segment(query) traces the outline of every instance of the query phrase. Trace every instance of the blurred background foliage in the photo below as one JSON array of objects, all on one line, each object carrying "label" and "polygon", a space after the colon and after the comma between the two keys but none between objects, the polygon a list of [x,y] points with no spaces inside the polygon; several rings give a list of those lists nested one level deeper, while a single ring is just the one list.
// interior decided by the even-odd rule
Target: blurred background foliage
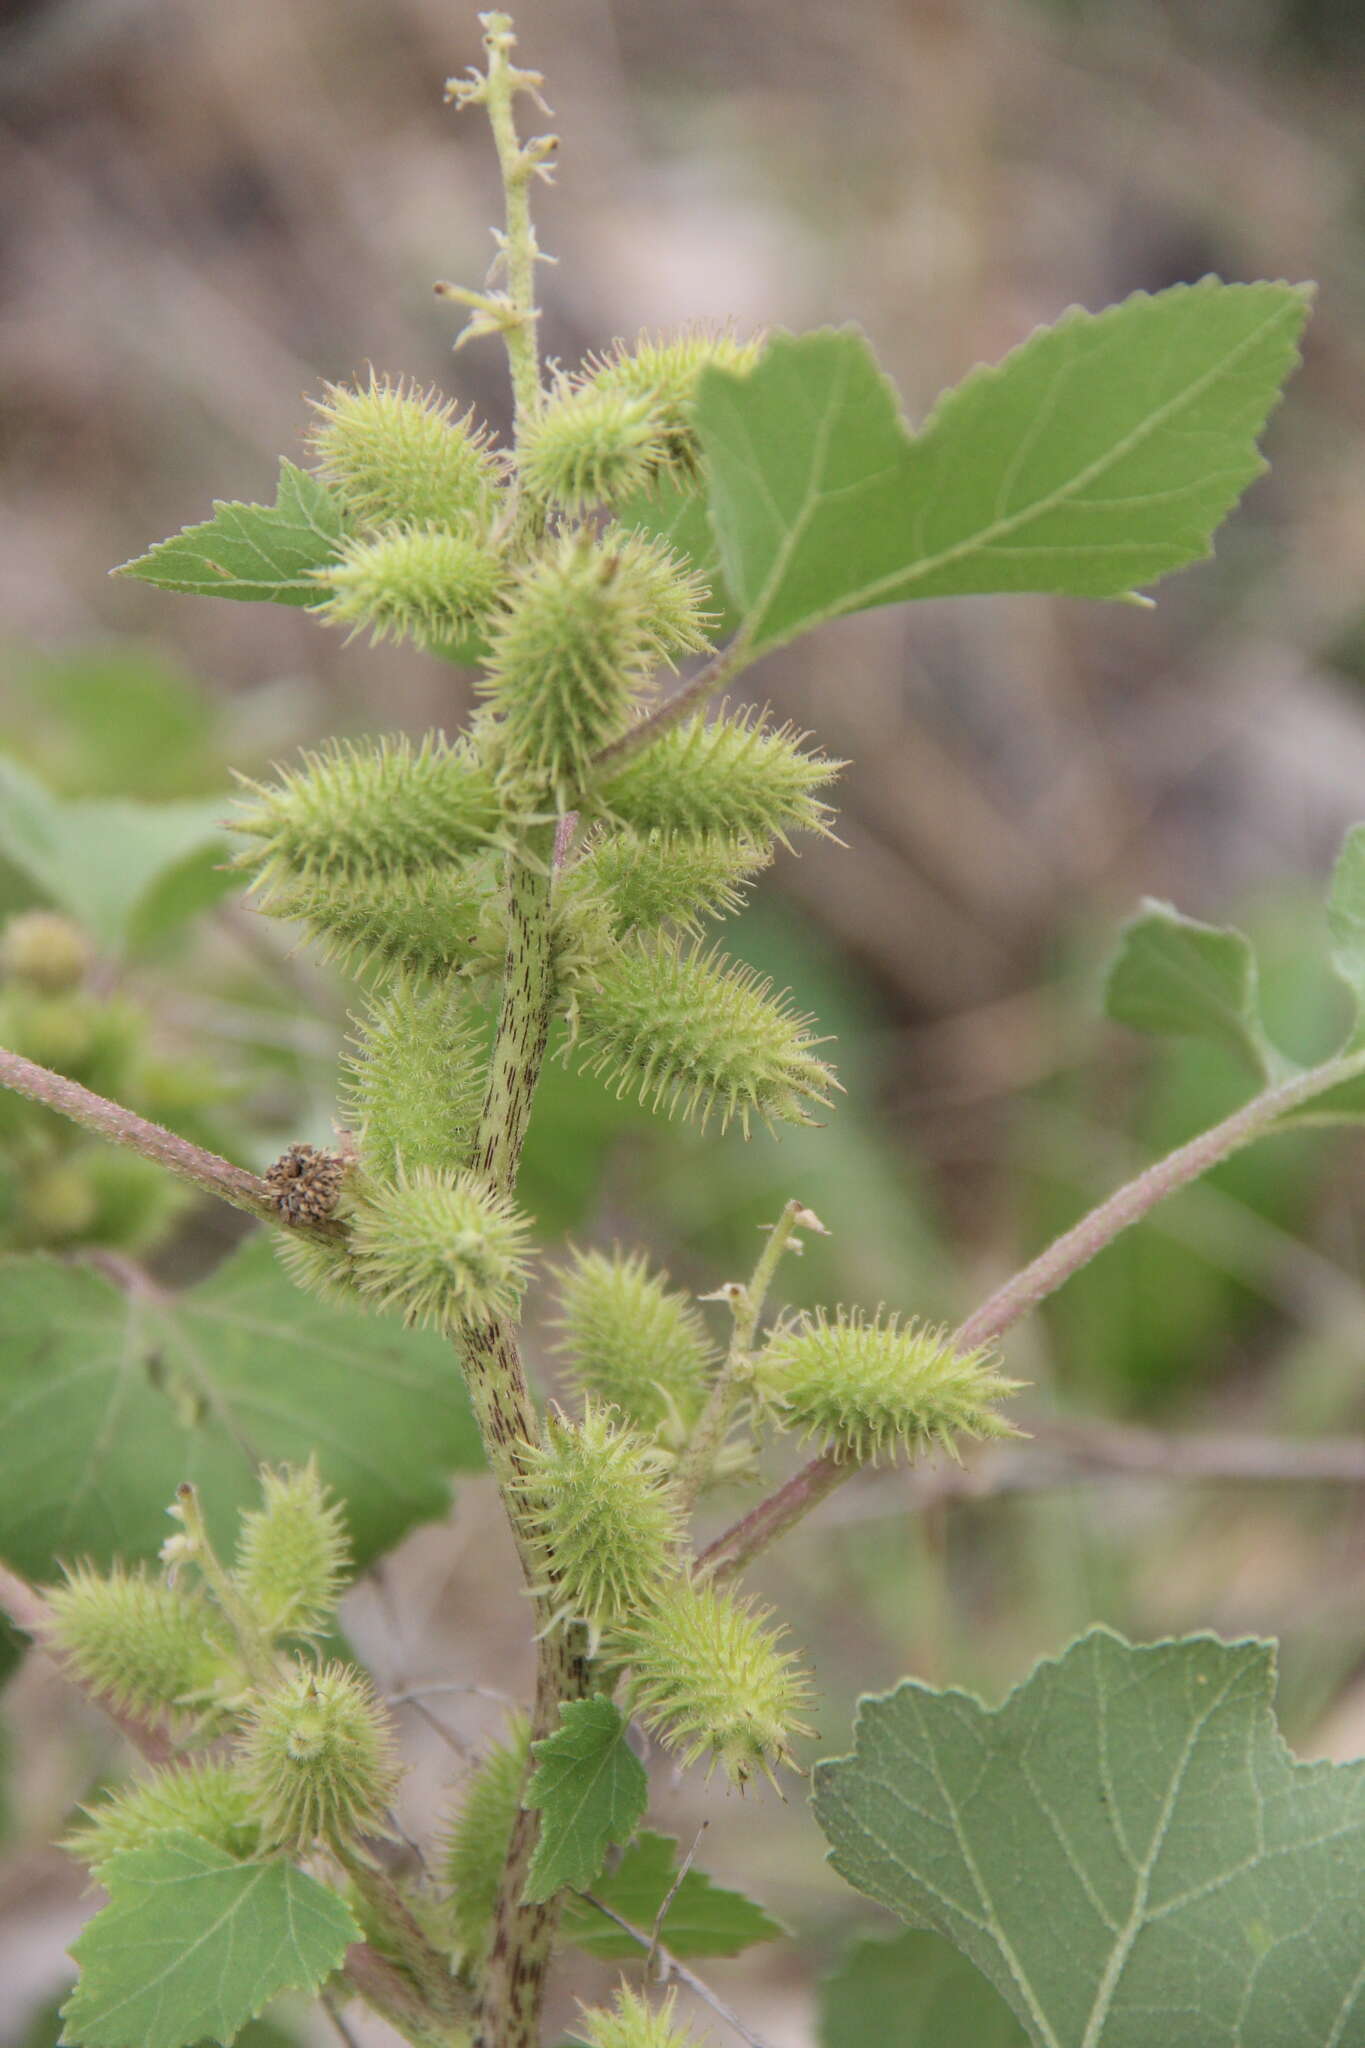
[{"label": "blurred background foliage", "polygon": [[[859,1300],[951,1318],[1138,1165],[1230,1108],[1242,1079],[1215,1051],[1141,1044],[1100,1021],[1097,990],[1116,924],[1145,892],[1254,934],[1281,1043],[1302,1057],[1330,1044],[1342,1001],[1323,971],[1322,885],[1343,828],[1365,815],[1365,14],[1350,0],[865,0],[837,10],[805,0],[525,0],[517,24],[566,138],[558,186],[540,195],[546,349],[568,365],[614,336],[705,317],[747,329],[859,320],[918,418],[941,387],[1063,309],[1201,276],[1318,278],[1307,360],[1270,432],[1272,463],[1207,565],[1163,588],[1155,614],[1032,599],[918,605],[839,624],[765,664],[745,685],[851,763],[838,792],[844,841],[781,857],[730,943],[821,1017],[847,1090],[827,1128],[747,1145],[660,1124],[554,1065],[540,1093],[523,1190],[543,1243],[637,1241],[699,1293],[749,1267],[761,1224],[796,1192],[833,1230],[784,1274],[792,1302]],[[258,1168],[292,1139],[330,1137],[350,989],[243,905],[220,866],[232,770],[257,775],[325,734],[457,726],[471,704],[467,676],[409,649],[348,644],[292,610],[166,598],[106,571],[223,498],[269,496],[278,453],[298,454],[305,393],[374,364],[453,391],[505,428],[505,370],[491,344],[455,356],[432,280],[483,276],[498,199],[486,133],[442,108],[440,82],[478,57],[475,14],[445,0],[10,0],[0,19],[0,913],[57,906],[87,928],[86,1035],[67,1068]],[[854,1483],[755,1574],[811,1651],[823,1699],[821,1753],[844,1746],[854,1695],[910,1672],[998,1692],[1092,1619],[1144,1636],[1196,1625],[1281,1637],[1283,1718],[1301,1748],[1341,1756],[1365,1749],[1365,1514],[1346,1487],[1193,1485],[1152,1472],[906,1510],[894,1475]],[[1008,1368],[1033,1383],[1032,1414],[1295,1434],[1365,1430],[1360,1139],[1300,1131],[1235,1160],[1112,1248],[1009,1345]],[[0,2042],[44,2041],[80,1902],[78,1872],[46,1845],[118,1750],[34,1658],[10,1684],[12,1779],[0,1883]],[[450,1528],[423,1530],[352,1598],[347,1625],[386,1686],[438,1675],[517,1691],[530,1668],[513,1564],[485,1487],[467,1487]],[[0,1118],[0,1238],[141,1251],[169,1284],[213,1265],[239,1234],[235,1216],[114,1184],[122,1169],[52,1119]],[[714,1802],[705,1862],[788,1918],[802,1943],[716,1967],[716,1980],[773,2043],[812,2041],[811,1982],[864,1912],[828,1878],[800,1804]],[[497,1716],[477,1697],[440,1702],[442,1732],[414,1717],[405,1818],[421,1833]],[[707,1802],[691,1781],[662,1787],[661,1821],[691,1839]],[[16,1016],[9,986],[8,1040],[40,1050],[52,1017]],[[548,1300],[531,1349],[552,1386]],[[40,816],[49,856],[36,863],[19,815]]]}]

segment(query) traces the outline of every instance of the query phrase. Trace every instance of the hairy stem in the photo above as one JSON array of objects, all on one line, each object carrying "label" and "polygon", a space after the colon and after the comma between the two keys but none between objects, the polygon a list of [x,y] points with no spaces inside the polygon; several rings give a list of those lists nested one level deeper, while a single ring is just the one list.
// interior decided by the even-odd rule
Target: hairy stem
[{"label": "hairy stem", "polygon": [[666,731],[692,712],[701,709],[715,693],[728,685],[748,664],[748,641],[743,627],[727,646],[717,651],[695,675],[594,757],[592,765],[594,787],[601,788]]},{"label": "hairy stem", "polygon": [[[264,1180],[63,1076],[0,1047],[0,1084],[53,1110],[101,1136],[142,1154],[179,1178],[184,1179],[233,1206],[278,1227],[282,1219],[272,1189]],[[343,1225],[327,1218],[289,1226],[301,1234],[325,1241],[342,1241],[345,1235]]]},{"label": "hairy stem", "polygon": [[[1153,1208],[1246,1145],[1270,1132],[1285,1115],[1365,1072],[1365,1051],[1334,1059],[1269,1088],[1227,1118],[1158,1161],[1115,1192],[997,1290],[959,1326],[955,1341],[965,1350],[995,1340]],[[812,1458],[800,1471],[717,1538],[698,1559],[697,1573],[719,1579],[731,1578],[861,1468],[857,1460],[824,1454]]]}]

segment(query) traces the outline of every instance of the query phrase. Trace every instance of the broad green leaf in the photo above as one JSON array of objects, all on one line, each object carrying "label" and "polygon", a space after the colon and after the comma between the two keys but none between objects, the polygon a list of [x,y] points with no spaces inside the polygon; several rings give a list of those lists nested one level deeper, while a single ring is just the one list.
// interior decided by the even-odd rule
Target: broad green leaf
[{"label": "broad green leaf", "polygon": [[125,1294],[100,1273],[36,1256],[0,1264],[0,1558],[30,1576],[50,1577],[57,1559],[154,1558],[167,1533],[166,1510],[182,1479],[199,1485],[214,1533],[231,1548],[239,1510],[257,1500],[256,1464],[317,1457],[322,1475],[342,1499],[359,1564],[390,1547],[415,1523],[441,1516],[449,1506],[451,1473],[479,1469],[483,1457],[460,1374],[444,1341],[305,1296],[286,1279],[264,1235],[248,1243],[205,1281],[175,1299]]},{"label": "broad green leaf", "polygon": [[1298,1764],[1289,1753],[1273,1720],[1273,1647],[1201,1636],[1136,1648],[1097,1629],[1036,1670],[998,1709],[911,1681],[861,1705],[852,1756],[817,1766],[813,1805],[839,1873],[913,1925],[945,1934],[992,1980],[1040,2048],[1151,2048],[1154,2042],[1198,2043],[1203,2048],[1356,2048],[1365,2040],[1365,1972],[1361,1967],[1365,1865],[1365,1765]]},{"label": "broad green leaf", "polygon": [[[719,1887],[693,1865],[682,1879],[658,1935],[664,1946],[679,1957],[732,1956],[755,1943],[781,1936],[786,1930],[765,1911],[739,1893]],[[675,1839],[646,1830],[625,1850],[615,1870],[600,1877],[591,1887],[592,1897],[600,1900],[645,1936],[652,1937],[657,1917],[678,1875],[678,1845]],[[609,1960],[638,1959],[642,1952],[636,1943],[586,1899],[571,1897],[566,1901],[563,1923],[564,1938],[592,1955]]]},{"label": "broad green leaf", "polygon": [[1139,1031],[1158,1035],[1206,1038],[1231,1050],[1260,1080],[1269,1077],[1277,1058],[1265,1037],[1258,1010],[1256,961],[1249,941],[1237,930],[1213,927],[1184,916],[1169,904],[1147,898],[1138,913],[1125,926],[1105,985],[1105,1006],[1108,1016]]},{"label": "broad green leaf", "polygon": [[626,1841],[644,1812],[648,1794],[646,1771],[628,1745],[626,1720],[608,1698],[601,1696],[561,1704],[561,1726],[554,1734],[531,1745],[535,1764],[523,1804],[542,1813],[540,1830],[523,1897],[532,1902],[548,1900],[565,1885],[586,1891],[600,1874],[608,1848]]},{"label": "broad green leaf", "polygon": [[893,1939],[871,1938],[856,1941],[820,1990],[819,2048],[937,2048],[959,2043],[961,2048],[1026,2048],[1027,2037],[994,1989],[963,1955],[937,1936],[916,1930]]},{"label": "broad green leaf", "polygon": [[1332,962],[1354,995],[1357,1006],[1357,1025],[1353,1037],[1358,1037],[1365,1017],[1365,824],[1348,831],[1334,870],[1327,899],[1327,921],[1332,940]]},{"label": "broad green leaf", "polygon": [[214,501],[212,519],[182,530],[115,571],[173,592],[304,606],[317,603],[322,594],[313,573],[338,558],[345,527],[340,507],[324,485],[311,474],[282,459],[275,505]]},{"label": "broad green leaf", "polygon": [[1263,467],[1255,443],[1295,357],[1309,293],[1284,284],[1226,285],[1209,279],[1151,296],[1140,293],[1096,316],[1075,307],[991,368],[980,367],[939,400],[919,434],[907,434],[894,391],[853,329],[776,337],[747,375],[708,368],[700,384],[696,418],[711,477],[711,507],[729,587],[750,625],[754,652],[777,646],[821,621],[903,599],[986,592],[1043,591],[1118,598],[1208,554],[1212,533]]},{"label": "broad green leaf", "polygon": [[106,951],[118,952],[153,940],[238,886],[224,866],[231,847],[221,822],[226,799],[185,799],[153,805],[118,799],[61,799],[53,796],[15,762],[0,757],[0,853],[20,870],[43,896],[77,920]]},{"label": "broad green leaf", "polygon": [[341,1964],[347,1946],[361,1935],[343,1899],[283,1859],[242,1864],[192,1834],[181,1832],[110,1859],[100,1875],[110,1901],[84,1928],[70,1951],[82,1970],[76,1990],[63,2009],[63,2041],[84,2048],[181,2048],[205,2040],[228,2043],[281,1991],[315,1991]]}]

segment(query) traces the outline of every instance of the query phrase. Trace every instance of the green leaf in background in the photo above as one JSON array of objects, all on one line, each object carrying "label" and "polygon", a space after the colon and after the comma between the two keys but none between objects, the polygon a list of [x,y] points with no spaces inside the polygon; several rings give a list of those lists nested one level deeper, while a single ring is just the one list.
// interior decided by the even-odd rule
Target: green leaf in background
[{"label": "green leaf in background", "polygon": [[1027,2037],[995,1990],[964,1956],[936,1935],[913,1930],[893,1939],[868,1938],[855,1941],[837,1968],[820,1987],[819,2048],[947,2048],[950,2043],[963,2048],[1027,2048]]},{"label": "green leaf in background", "polygon": [[31,1577],[50,1577],[58,1560],[155,1558],[167,1532],[166,1511],[181,1480],[198,1484],[215,1537],[231,1549],[239,1510],[257,1502],[257,1463],[317,1459],[323,1477],[342,1499],[358,1565],[391,1546],[414,1524],[441,1516],[449,1506],[451,1473],[480,1469],[483,1454],[460,1376],[444,1341],[303,1295],[280,1270],[265,1236],[253,1239],[203,1282],[176,1298],[124,1293],[100,1273],[35,1256],[0,1265],[0,1558]]},{"label": "green leaf in background", "polygon": [[542,1813],[541,1827],[523,1895],[527,1901],[546,1901],[564,1886],[586,1891],[600,1874],[608,1848],[626,1841],[644,1812],[648,1793],[646,1772],[627,1742],[627,1723],[610,1699],[599,1696],[561,1704],[559,1730],[531,1746],[536,1765],[524,1796],[524,1805]]},{"label": "green leaf in background", "polygon": [[118,799],[61,799],[53,796],[12,760],[0,758],[0,851],[47,900],[76,919],[102,948],[116,953],[151,942],[239,885],[224,865],[231,847],[220,823],[226,798],[186,799],[153,805]]},{"label": "green leaf in background", "polygon": [[754,652],[780,645],[821,621],[903,599],[987,592],[1041,591],[1116,598],[1208,554],[1212,533],[1263,466],[1255,443],[1295,357],[1309,293],[1284,284],[1226,285],[1209,279],[1151,296],[1140,293],[1096,316],[1077,308],[1028,339],[995,367],[977,369],[939,400],[919,434],[907,435],[894,394],[860,334],[848,329],[774,338],[751,373],[705,371],[695,417],[711,476],[711,506],[729,588],[751,625]]},{"label": "green leaf in background", "polygon": [[1359,825],[1348,831],[1332,876],[1327,899],[1327,922],[1332,941],[1331,959],[1337,971],[1356,999],[1357,1017],[1353,1040],[1359,1037],[1365,1017],[1365,825]]},{"label": "green leaf in background", "polygon": [[[742,1894],[719,1887],[693,1865],[682,1879],[658,1935],[662,1944],[678,1957],[733,1956],[752,1944],[782,1936],[787,1930]],[[599,1878],[591,1887],[592,1894],[645,1936],[653,1936],[656,1919],[678,1876],[677,1840],[646,1830],[626,1849],[614,1871]],[[640,1946],[585,1899],[571,1897],[565,1902],[563,1937],[588,1953],[606,1960],[639,1959]]]},{"label": "green leaf in background", "polygon": [[1265,1037],[1259,1016],[1256,961],[1249,941],[1239,931],[1206,925],[1179,913],[1172,905],[1149,898],[1122,930],[1118,952],[1107,974],[1104,997],[1106,1013],[1114,1020],[1149,1034],[1206,1038],[1229,1049],[1262,1081],[1270,1076],[1278,1059]]},{"label": "green leaf in background", "polygon": [[1361,1968],[1365,1863],[1365,1765],[1297,1764],[1274,1723],[1272,1646],[1200,1636],[1136,1648],[1105,1630],[1094,1630],[1034,1672],[995,1710],[966,1694],[909,1682],[861,1705],[852,1756],[817,1766],[813,1807],[841,1876],[909,1922],[945,1934],[994,1982],[1040,2048],[1149,2048],[1162,2040],[1218,2048],[1344,2048],[1365,2041],[1365,1974]]},{"label": "green leaf in background", "polygon": [[[297,2035],[269,2017],[249,2022],[236,2036],[232,2048],[304,2048]],[[34,2016],[15,2048],[59,2048],[62,2034],[61,2006],[64,2001],[59,1998]],[[216,2044],[204,2043],[201,2048],[216,2048]],[[292,2001],[287,1998],[282,2003],[286,2008]]]},{"label": "green leaf in background", "polygon": [[174,592],[303,606],[318,603],[321,593],[312,573],[337,559],[344,530],[341,509],[324,485],[309,473],[282,459],[275,505],[215,501],[211,520],[184,529],[113,572]]},{"label": "green leaf in background", "polygon": [[81,1979],[63,2011],[63,2041],[84,2048],[181,2048],[205,2039],[229,2043],[274,1997],[286,1990],[314,1991],[340,1966],[349,1943],[360,1939],[360,1931],[341,1897],[282,1859],[243,1864],[195,1836],[181,1831],[111,1859],[101,1874],[110,1902],[85,1926],[70,1952],[81,1967]]}]

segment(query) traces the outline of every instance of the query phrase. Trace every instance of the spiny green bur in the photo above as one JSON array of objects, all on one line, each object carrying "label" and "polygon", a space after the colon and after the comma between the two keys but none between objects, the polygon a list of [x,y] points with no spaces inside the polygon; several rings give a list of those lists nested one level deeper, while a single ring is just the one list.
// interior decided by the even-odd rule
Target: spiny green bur
[{"label": "spiny green bur", "polygon": [[576,1252],[570,1265],[559,1272],[558,1353],[574,1383],[585,1393],[615,1405],[635,1426],[672,1450],[682,1447],[699,1417],[717,1361],[701,1313],[685,1293],[668,1288],[667,1275],[651,1272],[643,1254]]},{"label": "spiny green bur", "polygon": [[544,1443],[526,1448],[523,1486],[532,1524],[555,1565],[546,1592],[560,1619],[583,1623],[594,1652],[605,1630],[619,1626],[654,1605],[677,1567],[683,1533],[681,1509],[666,1481],[667,1458],[604,1406],[589,1400],[578,1423],[553,1415],[546,1422]]},{"label": "spiny green bur", "polygon": [[651,2007],[643,1996],[623,1983],[618,1987],[612,2008],[583,2008],[574,2034],[590,2048],[688,2048],[695,2037],[673,2024],[676,1992],[669,1992],[657,2007]]},{"label": "spiny green bur", "polygon": [[456,1946],[466,1958],[477,1960],[486,1948],[511,1832],[520,1807],[529,1754],[530,1723],[522,1714],[510,1716],[502,1740],[492,1744],[467,1783],[445,1845],[441,1870],[452,1892],[449,1908]]},{"label": "spiny green bur", "polygon": [[669,1115],[679,1111],[705,1127],[714,1117],[722,1130],[736,1120],[748,1136],[754,1122],[811,1124],[837,1085],[829,1068],[812,1051],[822,1041],[809,1030],[812,1020],[794,1011],[785,996],[773,996],[771,981],[714,950],[705,953],[696,943],[646,940],[623,947],[579,993],[577,1049],[582,1069],[598,1076],[619,1096],[629,1095]]},{"label": "spiny green bur", "polygon": [[378,1177],[391,1180],[403,1169],[456,1169],[466,1163],[485,1094],[487,1030],[471,1013],[459,990],[446,980],[424,985],[403,979],[372,1001],[357,1033],[354,1053],[348,1057],[347,1105],[364,1166]]},{"label": "spiny green bur", "polygon": [[900,1451],[915,1456],[941,1449],[956,1457],[959,1440],[1014,1434],[995,1405],[1019,1391],[1019,1383],[996,1372],[989,1348],[957,1349],[946,1331],[879,1313],[873,1318],[840,1309],[833,1318],[821,1309],[779,1330],[756,1362],[756,1385],[777,1408],[781,1422],[839,1455],[870,1463]]},{"label": "spiny green bur", "polygon": [[156,1773],[85,1812],[84,1822],[68,1832],[61,1845],[98,1874],[103,1863],[126,1850],[149,1846],[166,1834],[182,1829],[241,1859],[250,1856],[258,1846],[260,1832],[249,1784],[237,1765],[221,1760],[195,1759],[181,1767]]},{"label": "spiny green bur", "polygon": [[320,1668],[301,1662],[252,1702],[241,1740],[240,1761],[264,1840],[300,1854],[321,1843],[342,1851],[353,1848],[364,1835],[385,1830],[387,1809],[400,1777],[388,1716],[366,1676],[336,1660]]},{"label": "spiny green bur", "polygon": [[172,1718],[200,1707],[230,1666],[229,1638],[221,1617],[197,1588],[173,1584],[142,1569],[129,1572],[118,1566],[105,1578],[86,1566],[76,1566],[49,1595],[51,1639],[83,1686],[121,1711],[153,1720]]},{"label": "spiny green bur", "polygon": [[352,1573],[350,1546],[342,1508],[329,1497],[312,1460],[305,1467],[262,1473],[263,1506],[243,1514],[234,1577],[238,1591],[268,1637],[311,1637],[325,1633],[334,1621],[339,1598]]},{"label": "spiny green bur", "polygon": [[740,1786],[760,1771],[771,1777],[775,1765],[787,1760],[790,1736],[810,1732],[798,1718],[810,1696],[810,1685],[793,1655],[778,1648],[781,1632],[768,1629],[769,1613],[713,1587],[682,1580],[670,1586],[649,1612],[619,1636],[620,1661],[630,1664],[629,1698],[633,1712],[687,1765],[706,1758],[709,1770],[718,1766]]}]

